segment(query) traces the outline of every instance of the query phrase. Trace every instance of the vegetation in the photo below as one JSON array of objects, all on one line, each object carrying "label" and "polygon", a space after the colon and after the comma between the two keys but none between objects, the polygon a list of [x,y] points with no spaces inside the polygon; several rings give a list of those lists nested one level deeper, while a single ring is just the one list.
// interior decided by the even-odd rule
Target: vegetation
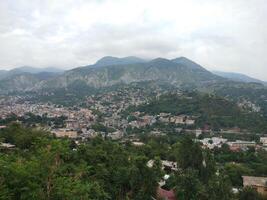
[{"label": "vegetation", "polygon": [[134,153],[127,151],[124,147],[114,143],[97,138],[85,144],[80,145],[73,149],[70,141],[66,139],[56,139],[42,132],[24,128],[16,124],[0,132],[1,139],[6,142],[11,142],[16,145],[17,149],[10,151],[0,153],[0,198],[5,199],[97,199],[101,200],[106,199],[149,199],[155,195],[158,177],[155,169],[146,167],[148,159],[144,154],[134,155]]},{"label": "vegetation", "polygon": [[33,126],[33,127],[37,125],[46,126],[51,126],[57,128],[61,128],[64,126],[64,122],[66,119],[66,117],[65,116],[55,117],[49,117],[46,115],[41,116],[32,114],[33,113],[26,113],[25,115],[20,117],[15,115],[11,115],[4,119],[1,119],[0,117],[0,125],[3,125],[8,124],[12,122],[19,121],[23,123],[24,125],[29,126]]},{"label": "vegetation", "polygon": [[218,130],[221,128],[229,128],[238,127],[243,129],[247,129],[255,133],[259,132],[263,133],[267,132],[267,122],[266,118],[262,116],[258,113],[249,112],[238,107],[235,102],[226,99],[218,96],[206,94],[194,93],[195,92],[184,95],[171,94],[163,95],[157,99],[152,100],[149,104],[146,104],[135,107],[133,106],[128,109],[124,115],[126,115],[134,111],[138,111],[154,115],[164,112],[165,113],[170,113],[174,115],[184,115],[195,116],[197,120],[196,122],[198,127],[204,127],[204,125],[208,125],[214,130]]},{"label": "vegetation", "polygon": [[[0,130],[0,141],[15,144],[16,149],[1,149],[0,154],[0,199],[78,199],[93,199],[97,200],[114,199],[123,200],[127,199],[138,200],[148,200],[156,196],[158,183],[164,174],[161,168],[161,160],[170,160],[178,163],[178,171],[169,171],[170,177],[164,187],[168,189],[173,189],[178,199],[206,200],[223,199],[261,199],[258,194],[246,188],[237,195],[232,194],[232,185],[240,186],[240,176],[247,173],[255,175],[266,175],[266,152],[256,153],[252,151],[247,152],[243,157],[239,155],[233,157],[226,147],[215,151],[204,150],[188,136],[181,136],[174,139],[169,136],[154,137],[141,134],[140,139],[147,145],[136,147],[128,143],[123,145],[109,140],[98,138],[77,145],[68,139],[58,139],[44,131],[23,127],[17,124],[10,124],[6,129]],[[236,169],[229,163],[238,158],[247,164],[243,168]],[[250,167],[254,167],[255,163],[262,164],[261,170],[252,171]],[[151,159],[155,160],[152,168],[148,167],[147,162]]]}]

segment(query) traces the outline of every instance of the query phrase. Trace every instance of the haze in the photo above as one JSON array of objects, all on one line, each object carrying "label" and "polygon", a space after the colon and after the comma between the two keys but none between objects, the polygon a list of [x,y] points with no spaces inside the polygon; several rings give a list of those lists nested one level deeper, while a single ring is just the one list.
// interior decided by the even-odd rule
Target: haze
[{"label": "haze", "polygon": [[148,59],[158,57],[173,58],[181,56],[187,57],[199,63],[210,70],[218,70],[244,73],[263,80],[267,80],[267,2],[263,0],[183,0],[166,0],[162,1],[150,0],[123,0],[119,1],[103,0],[96,1],[74,0],[22,0],[10,1],[0,0],[0,69],[8,69],[26,65],[40,67],[56,66],[66,69],[93,63],[98,59],[108,55],[121,57],[126,56],[136,56]]}]

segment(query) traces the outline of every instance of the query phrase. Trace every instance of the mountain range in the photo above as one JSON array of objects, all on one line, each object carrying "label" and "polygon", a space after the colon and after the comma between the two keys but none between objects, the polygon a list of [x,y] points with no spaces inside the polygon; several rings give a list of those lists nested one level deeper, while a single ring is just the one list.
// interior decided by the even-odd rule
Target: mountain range
[{"label": "mountain range", "polygon": [[266,85],[267,83],[267,82],[265,82],[261,80],[248,76],[244,74],[231,72],[214,71],[211,72],[217,75],[234,81],[250,83],[251,82],[260,83]]},{"label": "mountain range", "polygon": [[[128,84],[136,82],[140,82],[153,81],[168,84],[177,87],[203,88],[224,83],[228,83],[233,81],[250,82],[248,79],[235,79],[225,75],[225,74],[215,72],[213,73],[205,69],[205,68],[185,57],[180,57],[173,59],[157,58],[150,61],[131,56],[122,58],[108,56],[100,59],[95,64],[76,68],[66,71],[54,68],[49,68],[41,69],[30,67],[23,67],[8,71],[0,71],[0,92],[5,93],[19,91],[30,91],[51,90],[64,88],[65,89],[73,87],[84,88],[88,87],[93,88],[101,88],[121,84]],[[255,82],[253,79],[251,82]]]}]

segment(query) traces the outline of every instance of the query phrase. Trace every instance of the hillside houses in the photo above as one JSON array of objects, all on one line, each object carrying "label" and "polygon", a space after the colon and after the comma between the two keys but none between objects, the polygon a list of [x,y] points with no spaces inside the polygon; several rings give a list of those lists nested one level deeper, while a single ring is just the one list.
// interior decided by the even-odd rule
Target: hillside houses
[{"label": "hillside houses", "polygon": [[73,138],[77,138],[78,136],[78,135],[77,131],[74,131],[66,129],[59,129],[57,130],[53,130],[52,133],[55,134],[56,137],[64,137]]},{"label": "hillside houses", "polygon": [[228,144],[231,151],[237,151],[246,150],[250,147],[256,147],[256,142],[254,141],[244,141],[238,140],[234,142],[227,142],[227,144]]},{"label": "hillside houses", "polygon": [[130,114],[138,119],[129,122],[130,127],[131,126],[137,128],[145,127],[146,126],[150,126],[157,122],[164,123],[173,123],[177,125],[184,125],[191,126],[195,124],[195,119],[192,118],[192,117],[184,115],[174,116],[173,116],[169,113],[161,113],[158,115],[153,116],[149,115],[145,115],[140,117],[141,113],[139,112],[135,112]]},{"label": "hillside houses", "polygon": [[213,149],[216,147],[219,148],[221,148],[223,144],[225,144],[227,141],[227,139],[217,137],[214,137],[210,138],[205,138],[201,140],[197,140],[197,141],[201,142],[204,148]]},{"label": "hillside houses", "polygon": [[188,126],[193,125],[195,124],[195,120],[190,116],[183,115],[173,116],[169,113],[161,113],[158,115],[158,119],[160,122],[167,123],[181,124],[188,125]]}]

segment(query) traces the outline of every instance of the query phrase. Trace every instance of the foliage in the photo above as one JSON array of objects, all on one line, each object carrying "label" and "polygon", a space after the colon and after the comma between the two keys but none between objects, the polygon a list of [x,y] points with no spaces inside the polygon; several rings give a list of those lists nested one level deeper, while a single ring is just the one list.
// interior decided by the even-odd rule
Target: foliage
[{"label": "foliage", "polygon": [[135,107],[129,107],[126,113],[130,114],[129,113],[134,111],[138,111],[154,115],[161,113],[170,113],[174,115],[182,115],[197,116],[196,125],[202,127],[205,125],[209,125],[212,129],[217,130],[221,128],[229,128],[238,127],[243,129],[247,129],[253,132],[267,132],[267,120],[263,116],[258,113],[251,112],[244,110],[240,109],[235,102],[226,99],[219,96],[208,94],[203,94],[195,92],[191,92],[189,93],[185,93],[184,95],[170,94],[163,95],[158,98],[153,100],[147,104],[145,104]]},{"label": "foliage", "polygon": [[[155,137],[143,135],[140,141],[146,142],[144,146],[137,147],[128,142],[124,145],[98,137],[92,140],[76,145],[72,140],[54,138],[47,133],[39,130],[23,127],[18,124],[11,124],[9,127],[0,131],[0,140],[17,145],[15,149],[9,150],[1,149],[0,154],[0,199],[40,199],[73,200],[84,199],[107,200],[115,199],[122,200],[128,199],[137,200],[148,200],[156,196],[156,192],[159,182],[165,173],[162,170],[161,160],[165,159],[174,161],[178,163],[178,170],[171,173],[165,188],[174,189],[178,199],[221,200],[235,199],[231,191],[233,185],[238,186],[242,184],[240,179],[241,175],[250,174],[256,175],[260,172],[264,173],[264,166],[254,170],[250,169],[259,160],[266,161],[266,152],[259,151],[256,157],[251,157],[256,153],[252,151],[248,152],[240,159],[249,164],[245,165],[226,164],[221,157],[216,165],[216,156],[229,153],[227,148],[221,149],[224,152],[204,150],[188,136],[173,139],[167,136]],[[252,191],[245,188],[237,198],[244,199],[260,199],[259,195]],[[148,167],[147,163],[151,159],[155,160],[152,168]]]},{"label": "foliage", "polygon": [[240,192],[239,199],[242,200],[264,200],[264,199],[261,195],[256,192],[256,190],[250,187],[245,187],[241,193]]}]

